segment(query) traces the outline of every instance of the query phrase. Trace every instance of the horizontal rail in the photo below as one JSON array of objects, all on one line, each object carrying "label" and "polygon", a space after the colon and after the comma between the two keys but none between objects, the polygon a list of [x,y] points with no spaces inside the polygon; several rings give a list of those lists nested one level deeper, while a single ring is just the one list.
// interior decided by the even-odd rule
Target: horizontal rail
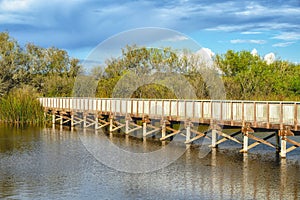
[{"label": "horizontal rail", "polygon": [[152,118],[163,118],[167,117],[176,120],[185,120],[190,119],[194,121],[204,122],[213,120],[225,125],[239,125],[245,122],[250,122],[255,127],[262,127],[271,128],[275,126],[282,127],[286,125],[292,126],[293,130],[299,130],[300,108],[300,102],[260,101],[219,100],[194,100],[172,99],[134,99],[106,98],[102,99],[98,98],[38,98],[44,108],[54,110],[76,111],[85,112],[96,112],[111,113],[115,115],[120,115],[124,116],[128,114],[132,116],[141,117],[147,115]]}]

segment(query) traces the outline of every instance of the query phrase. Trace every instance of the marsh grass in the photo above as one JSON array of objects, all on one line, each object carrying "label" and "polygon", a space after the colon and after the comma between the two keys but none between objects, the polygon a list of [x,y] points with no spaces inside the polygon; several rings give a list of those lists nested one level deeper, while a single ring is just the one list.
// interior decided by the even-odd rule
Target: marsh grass
[{"label": "marsh grass", "polygon": [[31,87],[26,86],[21,88],[15,89],[10,92],[5,96],[1,98],[0,103],[0,119],[2,123],[9,123],[21,125],[30,124],[36,125],[40,125],[45,122],[45,118],[44,114],[43,109],[40,103],[37,99],[38,95]]}]

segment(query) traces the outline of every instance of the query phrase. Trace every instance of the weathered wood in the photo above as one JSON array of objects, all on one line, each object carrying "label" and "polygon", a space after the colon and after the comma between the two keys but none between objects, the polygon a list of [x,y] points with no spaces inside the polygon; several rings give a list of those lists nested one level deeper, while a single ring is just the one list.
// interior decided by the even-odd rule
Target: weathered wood
[{"label": "weathered wood", "polygon": [[206,134],[199,132],[195,130],[191,129],[190,131],[198,135],[193,138],[185,142],[187,144],[193,143],[192,142],[197,140],[203,137],[206,137]]},{"label": "weathered wood", "polygon": [[[274,133],[270,135],[265,137],[262,139],[254,136],[250,134],[249,133],[247,137],[251,139],[258,141],[253,143],[247,147],[247,150],[249,150],[260,144],[264,144],[274,148],[276,149],[276,147],[274,145],[267,141],[266,140],[271,138],[275,136],[276,134]],[[244,152],[244,150],[239,151],[242,152]]]},{"label": "weathered wood", "polygon": [[[254,110],[254,116],[251,117],[253,126],[257,128],[267,128],[272,129],[279,125],[282,127],[286,125],[293,125],[292,130],[298,130],[299,125],[298,113],[298,109],[300,102],[285,102],[249,101],[237,101],[215,100],[171,100],[165,99],[158,100],[136,99],[93,99],[92,101],[88,98],[39,98],[40,102],[45,109],[56,111],[65,111],[83,113],[95,113],[100,112],[108,114],[117,114],[120,116],[132,115],[138,117],[148,115],[155,119],[165,118],[180,121],[184,121],[190,118],[197,123],[204,123],[211,120],[219,121],[221,125],[240,125],[246,122],[245,118],[248,114],[244,105],[252,106]],[[283,111],[286,106],[290,106],[294,106],[293,112],[288,113]],[[269,108],[273,105],[279,105],[280,111],[278,112],[274,112]],[[159,106],[166,108],[166,113],[162,112],[159,112]],[[126,110],[124,112],[122,106],[124,103],[126,106]],[[171,110],[173,107],[177,108],[173,114]],[[199,108],[202,110],[198,112],[194,110]],[[219,105],[217,109],[214,105],[217,103]],[[127,108],[130,104],[131,106],[130,110]],[[148,104],[149,108],[145,109]],[[227,112],[223,112],[223,110],[227,110]],[[166,102],[170,102],[167,105]],[[276,119],[275,121],[271,119]]]},{"label": "weathered wood", "polygon": [[296,146],[296,147],[300,147],[300,143],[297,142],[288,138],[285,138],[286,141]]},{"label": "weathered wood", "polygon": [[248,138],[255,140],[266,145],[271,147],[276,148],[274,145],[267,141],[264,141],[266,140],[253,136],[255,135],[249,134],[248,133]]},{"label": "weathered wood", "polygon": [[212,141],[211,139],[212,143],[211,146],[212,148],[216,148],[218,146],[216,145],[217,139],[217,130],[213,129],[212,132]]},{"label": "weathered wood", "polygon": [[[217,133],[221,136],[225,138],[236,142],[240,144],[241,144],[241,142],[235,138],[230,135],[224,133],[220,131],[217,131]],[[217,145],[217,142],[216,143]]]},{"label": "weathered wood", "polygon": [[161,130],[161,128],[156,128],[156,129],[146,132],[145,136],[146,136],[150,135],[156,132]]},{"label": "weathered wood", "polygon": [[[161,142],[163,140],[165,140],[171,137],[172,136],[173,136],[181,132],[180,130],[174,132],[170,134],[169,134],[164,137],[160,138]],[[174,130],[174,129],[173,128],[173,130]]]},{"label": "weathered wood", "polygon": [[127,134],[131,133],[132,132],[136,131],[143,128],[142,126],[138,126],[138,127],[128,130]]}]

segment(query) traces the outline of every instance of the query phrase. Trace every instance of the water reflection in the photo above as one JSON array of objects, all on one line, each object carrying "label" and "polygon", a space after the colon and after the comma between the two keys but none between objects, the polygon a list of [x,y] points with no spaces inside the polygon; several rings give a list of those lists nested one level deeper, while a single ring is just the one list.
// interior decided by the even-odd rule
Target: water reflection
[{"label": "water reflection", "polygon": [[[115,171],[98,162],[85,148],[82,144],[76,130],[68,130],[57,127],[46,129],[31,129],[20,130],[1,127],[0,132],[0,198],[33,199],[142,199],[266,199],[299,199],[300,177],[298,160],[278,159],[274,153],[264,152],[260,154],[239,154],[235,150],[221,149],[214,149],[205,157],[199,158],[200,147],[196,145],[187,145],[185,154],[169,166],[155,172],[142,174],[132,174]],[[148,152],[161,148],[169,143],[152,140],[151,138],[144,139],[138,139],[129,135],[102,133],[102,131],[83,131],[84,137],[96,136],[99,140],[104,137],[108,138],[116,145],[133,152]],[[177,148],[185,148],[181,146]]]}]

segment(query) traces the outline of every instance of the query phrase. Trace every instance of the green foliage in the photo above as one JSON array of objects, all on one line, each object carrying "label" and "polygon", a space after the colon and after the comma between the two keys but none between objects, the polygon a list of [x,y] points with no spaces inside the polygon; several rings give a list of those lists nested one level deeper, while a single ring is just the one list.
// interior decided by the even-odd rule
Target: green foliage
[{"label": "green foliage", "polygon": [[39,47],[33,44],[27,44],[23,50],[15,40],[11,38],[7,32],[0,33],[0,94],[2,96],[8,93],[14,88],[18,88],[22,85],[29,85],[37,89],[38,92],[45,96],[66,96],[71,94],[75,79],[80,69],[79,60],[70,58],[65,50],[61,50],[53,47],[49,48],[45,48]]},{"label": "green foliage", "polygon": [[37,100],[38,94],[33,88],[27,86],[20,88],[11,90],[8,94],[1,98],[0,103],[0,118],[2,122],[14,123],[21,124],[42,124],[45,120],[44,118],[43,109],[39,101]]},{"label": "green foliage", "polygon": [[[256,100],[300,100],[300,65],[277,59],[274,63],[269,64],[264,61],[262,57],[252,54],[248,51],[237,52],[230,50],[224,54],[215,56],[213,63],[209,64],[201,55],[193,54],[187,50],[180,51],[169,48],[162,49],[131,46],[126,46],[122,51],[122,56],[118,58],[113,58],[106,60],[104,68],[96,67],[90,71],[93,76],[87,76],[82,70],[78,59],[73,59],[69,57],[66,51],[54,47],[43,48],[30,43],[23,48],[6,32],[0,33],[0,97],[3,97],[1,103],[13,102],[12,94],[19,98],[17,90],[25,85],[35,89],[38,94],[51,97],[68,96],[72,95],[79,96],[90,96],[105,97],[159,98],[233,99]],[[1,116],[9,121],[24,121],[22,117],[15,117],[10,120],[3,111]],[[224,84],[225,89],[218,87]],[[24,113],[16,110],[19,115]],[[13,104],[19,109],[19,104]],[[223,83],[220,83],[220,76]],[[5,108],[9,108],[8,103]],[[219,72],[215,71],[218,67]]]},{"label": "green foliage", "polygon": [[39,47],[33,44],[27,44],[24,49],[20,47],[16,40],[12,39],[7,32],[0,33],[0,102],[0,120],[6,122],[24,124],[28,123],[39,124],[44,121],[43,111],[37,98],[41,96],[49,96],[53,97],[62,96],[71,96],[73,85],[76,77],[80,70],[79,59],[72,59],[68,56],[67,52],[53,47],[49,48],[45,48]]},{"label": "green foliage", "polygon": [[[149,98],[197,98],[192,95],[192,91],[186,89],[179,86],[187,86],[187,85],[191,79],[192,84],[197,90],[198,98],[207,98],[208,93],[206,85],[201,77],[201,71],[198,70],[207,66],[202,65],[197,65],[198,60],[193,56],[191,60],[187,56],[188,52],[178,52],[169,48],[160,49],[132,46],[128,46],[124,49],[122,49],[122,56],[119,58],[113,58],[106,61],[106,68],[99,78],[100,79],[97,90],[97,97],[116,97]],[[178,79],[178,76],[174,76],[174,74],[180,74],[186,79],[184,80]],[[179,84],[179,80],[183,84]]]},{"label": "green foliage", "polygon": [[222,76],[226,89],[228,99],[260,100],[295,100],[299,99],[300,87],[299,81],[300,77],[300,66],[286,61],[278,60],[273,63],[268,64],[260,57],[256,55],[251,55],[251,53],[246,51],[236,52],[230,50],[223,55],[216,55],[216,62],[223,73]]}]

